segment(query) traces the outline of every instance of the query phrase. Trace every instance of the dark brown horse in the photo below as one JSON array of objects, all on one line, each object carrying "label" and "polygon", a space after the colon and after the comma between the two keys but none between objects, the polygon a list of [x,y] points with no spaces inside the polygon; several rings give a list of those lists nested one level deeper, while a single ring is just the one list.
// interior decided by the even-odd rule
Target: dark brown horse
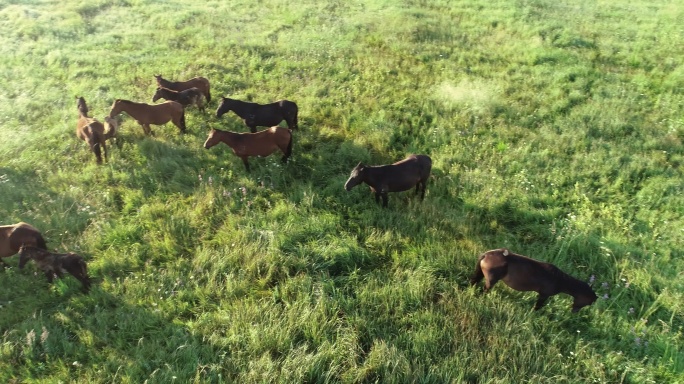
[{"label": "dark brown horse", "polygon": [[221,102],[216,112],[216,116],[220,117],[231,110],[244,120],[245,125],[247,125],[252,133],[256,132],[256,126],[265,126],[267,127],[274,126],[285,120],[289,129],[296,129],[298,122],[298,107],[294,102],[286,100],[282,100],[269,104],[262,105],[255,103],[241,101],[223,97]]},{"label": "dark brown horse", "polygon": [[106,141],[116,136],[118,124],[115,120],[109,117],[105,117],[105,124],[93,118],[88,117],[88,107],[83,97],[77,97],[77,107],[79,114],[76,131],[77,137],[85,141],[89,146],[91,150],[95,155],[98,164],[102,164],[102,152],[104,152],[105,161],[108,156],[107,152]]},{"label": "dark brown horse", "polygon": [[127,100],[118,99],[113,103],[108,117],[113,118],[122,112],[125,112],[136,120],[140,124],[147,135],[151,134],[150,124],[159,125],[167,124],[170,121],[180,129],[183,134],[186,130],[184,108],[180,103],[173,101],[169,101],[159,104],[151,105],[143,103],[138,103]]},{"label": "dark brown horse", "polygon": [[166,80],[162,78],[161,74],[159,75],[153,75],[156,79],[158,86],[174,90],[179,92],[193,87],[197,88],[201,91],[205,98],[208,104],[211,100],[210,89],[210,83],[206,78],[202,77],[196,77],[186,81],[175,82]]},{"label": "dark brown horse", "polygon": [[511,288],[520,291],[534,291],[538,293],[538,298],[534,307],[535,311],[540,309],[549,297],[560,293],[564,293],[573,296],[574,300],[572,307],[572,312],[577,312],[582,308],[592,304],[598,297],[588,284],[565,273],[552,264],[535,260],[521,255],[515,254],[506,249],[498,249],[485,252],[479,257],[474,274],[471,279],[471,285],[477,284],[485,277],[485,292],[489,291],[499,279]]},{"label": "dark brown horse", "polygon": [[62,279],[65,273],[69,273],[82,283],[82,290],[86,293],[89,289],[91,284],[87,272],[87,267],[86,263],[82,257],[74,253],[59,254],[50,252],[40,248],[28,245],[22,245],[19,251],[20,258],[19,263],[19,268],[22,269],[29,260],[33,260],[44,273],[49,283],[52,283],[55,275]]},{"label": "dark brown horse", "polygon": [[185,107],[192,105],[196,105],[201,112],[205,112],[204,103],[204,95],[198,88],[194,87],[181,91],[174,91],[174,90],[162,87],[158,87],[152,99],[153,103],[162,98],[166,100],[179,102],[181,104]]},{"label": "dark brown horse", "polygon": [[255,133],[237,133],[215,129],[211,130],[204,144],[204,148],[208,149],[221,142],[229,146],[237,156],[241,158],[247,171],[250,171],[248,160],[249,156],[259,156],[263,157],[268,156],[279,149],[284,155],[281,162],[285,163],[291,154],[292,150],[292,134],[291,129],[275,126],[268,129]]},{"label": "dark brown horse", "polygon": [[0,262],[5,267],[9,266],[1,258],[12,256],[17,253],[22,245],[29,245],[45,249],[47,249],[46,242],[41,233],[35,227],[23,222],[21,222],[16,224],[0,226]]},{"label": "dark brown horse", "polygon": [[366,166],[360,162],[352,171],[350,176],[344,186],[345,190],[349,191],[357,185],[363,182],[369,185],[371,189],[375,194],[376,203],[382,198],[384,207],[388,207],[388,192],[397,192],[409,190],[415,186],[416,195],[421,188],[421,200],[423,200],[425,195],[427,181],[430,175],[432,162],[430,157],[426,155],[410,155],[405,159],[390,165],[370,166]]}]

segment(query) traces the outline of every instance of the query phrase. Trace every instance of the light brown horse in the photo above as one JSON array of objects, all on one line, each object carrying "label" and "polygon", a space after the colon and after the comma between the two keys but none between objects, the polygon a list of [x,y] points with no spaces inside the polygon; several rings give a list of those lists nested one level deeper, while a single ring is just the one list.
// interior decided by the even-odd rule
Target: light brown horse
[{"label": "light brown horse", "polygon": [[384,207],[388,206],[388,192],[399,192],[409,190],[415,186],[416,195],[421,189],[421,201],[424,199],[427,182],[430,176],[432,162],[430,157],[426,155],[409,155],[407,158],[390,165],[369,166],[359,163],[352,171],[349,178],[344,186],[345,190],[349,191],[354,187],[362,182],[368,184],[375,195],[376,203],[382,198]]},{"label": "light brown horse", "polygon": [[278,126],[275,126],[255,133],[238,133],[213,129],[210,132],[207,139],[204,144],[204,148],[208,149],[221,142],[229,146],[237,156],[241,158],[247,171],[250,171],[248,160],[249,156],[259,156],[263,157],[268,156],[279,149],[284,155],[281,162],[285,163],[291,154],[292,150],[292,130]]},{"label": "light brown horse", "polygon": [[0,262],[5,267],[9,266],[1,259],[3,258],[11,256],[19,252],[20,247],[25,244],[45,249],[47,249],[46,241],[38,230],[29,224],[22,222],[16,224],[0,226]]},{"label": "light brown horse", "polygon": [[78,138],[84,140],[89,146],[91,150],[95,155],[98,164],[102,164],[102,151],[106,161],[108,154],[106,144],[106,140],[110,139],[116,136],[118,124],[115,120],[109,117],[105,117],[105,123],[103,124],[99,121],[88,116],[88,107],[83,97],[77,97],[77,107],[79,114],[77,123],[76,134]]},{"label": "light brown horse", "polygon": [[169,101],[159,104],[151,105],[143,103],[138,103],[127,100],[118,99],[113,103],[108,117],[113,118],[122,112],[125,112],[136,120],[140,124],[147,135],[152,133],[150,126],[151,124],[158,125],[166,124],[170,121],[180,129],[183,134],[186,130],[184,108],[180,103],[173,101]]},{"label": "light brown horse", "polygon": [[598,297],[588,284],[565,273],[552,264],[535,260],[527,257],[510,252],[508,249],[502,248],[488,251],[481,255],[478,260],[475,271],[471,279],[471,285],[477,284],[485,277],[485,292],[489,291],[499,279],[511,288],[520,291],[534,291],[538,293],[538,298],[534,307],[535,311],[540,309],[549,297],[563,292],[574,297],[572,312],[577,312],[582,308],[592,304]]},{"label": "light brown horse", "polygon": [[181,91],[177,91],[162,87],[158,87],[152,99],[153,103],[162,98],[166,100],[179,102],[181,104],[185,107],[196,105],[200,112],[205,112],[204,103],[205,96],[198,88],[194,87]]},{"label": "light brown horse", "polygon": [[88,292],[91,283],[87,273],[87,264],[81,256],[74,253],[69,253],[63,254],[50,252],[40,248],[24,244],[20,248],[18,253],[20,254],[19,267],[21,270],[29,260],[33,260],[44,273],[49,283],[52,283],[55,275],[62,279],[65,273],[69,273],[81,282],[83,291]]},{"label": "light brown horse", "polygon": [[166,88],[177,91],[182,91],[194,87],[198,88],[203,94],[208,104],[211,100],[210,89],[210,83],[206,78],[202,77],[196,77],[186,81],[175,82],[166,80],[162,78],[161,74],[159,75],[154,75],[158,86]]}]

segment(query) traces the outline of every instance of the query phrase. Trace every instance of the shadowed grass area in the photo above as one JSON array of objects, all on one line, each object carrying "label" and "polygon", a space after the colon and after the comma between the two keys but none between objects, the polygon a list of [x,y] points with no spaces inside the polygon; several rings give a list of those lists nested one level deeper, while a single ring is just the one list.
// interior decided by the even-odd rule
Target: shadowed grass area
[{"label": "shadowed grass area", "polygon": [[[95,283],[89,296],[78,293],[78,282],[69,276],[50,286],[32,264],[20,271],[15,257],[6,259],[12,267],[0,273],[0,381],[157,382],[436,382],[479,383],[684,382],[682,294],[684,206],[683,148],[684,132],[681,53],[683,6],[669,1],[558,2],[542,0],[452,1],[254,1],[158,2],[140,1],[40,2],[20,0],[0,5],[0,216],[3,224],[27,221],[42,230],[52,250],[77,252],[86,258]],[[92,115],[102,121],[116,98],[151,103],[157,73],[176,81],[203,75],[211,81],[212,99],[205,114],[191,108],[186,113],[188,132],[181,136],[173,125],[153,127],[156,136],[146,137],[135,120],[123,114],[120,135],[122,146],[110,145],[109,162],[99,167],[85,144],[76,138],[76,95],[86,98]],[[576,314],[570,314],[571,297],[558,294],[538,313],[531,310],[537,295],[514,291],[501,284],[486,296],[467,284],[479,253],[501,247],[552,263],[581,280],[590,281],[600,300]],[[294,132],[293,158],[282,165],[278,156],[252,159],[250,174],[228,147],[201,148],[211,128],[247,132],[245,125],[232,113],[216,119],[214,111],[221,96],[260,103],[289,99],[298,103],[300,129]],[[388,164],[412,153],[428,153],[434,162],[424,202],[410,192],[390,194],[388,208],[379,207],[365,185],[346,192],[342,187],[356,163]]]}]

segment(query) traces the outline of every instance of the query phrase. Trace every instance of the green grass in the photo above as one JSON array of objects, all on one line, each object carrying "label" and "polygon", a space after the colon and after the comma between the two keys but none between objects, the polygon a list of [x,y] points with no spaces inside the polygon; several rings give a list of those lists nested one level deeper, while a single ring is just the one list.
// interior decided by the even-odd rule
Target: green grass
[{"label": "green grass", "polygon": [[[52,250],[80,252],[86,259],[96,284],[89,295],[80,294],[77,280],[69,277],[50,286],[32,265],[19,272],[16,257],[7,260],[13,267],[0,273],[0,382],[208,382],[653,383],[684,382],[683,294],[684,200],[684,71],[681,48],[684,6],[672,1],[563,2],[542,0],[452,1],[205,1],[18,1],[0,1],[0,217],[3,225],[24,220],[42,229]],[[287,97],[300,105],[300,130],[295,132],[294,156],[285,166],[276,157],[252,160],[251,175],[225,145],[206,150],[201,147],[210,128],[248,131],[234,114],[187,112],[188,133],[182,136],[172,124],[153,128],[157,135],[148,138],[130,117],[123,117],[121,149],[111,145],[109,162],[101,166],[75,135],[77,95],[85,97],[93,115],[102,119],[116,98],[150,102],[158,73],[171,80],[203,75],[211,81],[214,100],[224,96],[264,103]],[[486,297],[466,284],[480,252],[501,247],[551,262],[584,281],[593,277],[599,301],[577,314],[570,314],[571,297],[557,295],[539,312],[531,311],[536,295],[512,291],[501,283]],[[433,158],[433,174],[423,203],[409,193],[390,194],[388,209],[378,206],[364,185],[345,193],[343,183],[356,163],[383,164],[398,160],[410,153],[427,153]]]}]

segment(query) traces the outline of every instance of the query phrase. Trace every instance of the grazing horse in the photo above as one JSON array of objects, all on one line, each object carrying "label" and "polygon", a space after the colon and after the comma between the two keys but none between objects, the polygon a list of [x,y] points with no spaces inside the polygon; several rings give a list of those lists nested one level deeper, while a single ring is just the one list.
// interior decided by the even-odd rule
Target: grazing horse
[{"label": "grazing horse", "polygon": [[166,100],[179,102],[181,104],[185,107],[192,105],[196,105],[201,112],[205,112],[204,103],[204,96],[200,90],[195,87],[180,91],[175,91],[171,89],[162,87],[158,87],[152,99],[153,103],[162,98]]},{"label": "grazing horse", "polygon": [[537,310],[541,308],[549,297],[563,292],[574,297],[572,312],[577,312],[582,308],[592,304],[598,297],[588,284],[565,273],[555,266],[549,263],[539,261],[520,255],[511,252],[507,249],[497,249],[485,252],[478,259],[475,271],[470,281],[473,286],[485,278],[485,292],[489,291],[497,281],[501,280],[511,288],[520,291],[536,291],[539,296],[533,309]]},{"label": "grazing horse", "polygon": [[229,146],[237,156],[241,158],[247,171],[250,171],[248,160],[249,156],[259,156],[263,157],[268,156],[279,149],[283,152],[282,162],[285,163],[291,154],[292,150],[292,133],[291,129],[275,126],[268,129],[255,133],[237,133],[215,129],[211,130],[204,144],[204,148],[208,149],[221,142]]},{"label": "grazing horse", "polygon": [[296,129],[298,122],[298,108],[295,102],[286,100],[282,100],[272,103],[263,105],[255,103],[241,101],[223,97],[221,102],[216,112],[216,116],[220,117],[231,110],[244,120],[245,125],[247,125],[252,133],[256,132],[256,126],[266,126],[268,127],[276,125],[285,120],[289,129]]},{"label": "grazing horse", "polygon": [[55,275],[62,279],[65,273],[69,273],[81,282],[83,291],[88,292],[91,283],[87,273],[87,264],[81,256],[74,253],[61,254],[57,253],[53,253],[37,247],[26,245],[22,245],[19,251],[20,258],[19,263],[19,268],[22,269],[29,260],[33,260],[44,273],[49,283],[52,283]]},{"label": "grazing horse", "polygon": [[390,165],[366,166],[360,162],[352,171],[350,176],[344,186],[345,190],[349,191],[357,185],[363,182],[370,186],[371,191],[375,193],[376,202],[380,202],[380,197],[382,197],[384,207],[388,207],[388,192],[399,192],[408,190],[415,186],[416,195],[421,188],[421,201],[424,199],[427,181],[430,175],[432,162],[430,157],[426,155],[410,155],[405,159]]},{"label": "grazing horse", "polygon": [[206,78],[202,77],[196,77],[186,81],[176,82],[166,80],[162,78],[161,74],[159,75],[153,75],[156,79],[158,86],[174,90],[179,92],[193,87],[197,88],[201,91],[205,98],[208,104],[211,100],[210,89],[210,83]]},{"label": "grazing horse", "polygon": [[38,230],[27,223],[21,222],[16,224],[0,226],[0,263],[5,267],[9,266],[1,259],[3,258],[11,256],[19,252],[20,247],[25,244],[45,249],[47,249],[46,241]]},{"label": "grazing horse", "polygon": [[91,150],[95,155],[98,164],[102,164],[102,152],[104,152],[105,161],[108,157],[106,144],[106,140],[115,137],[118,127],[118,123],[113,119],[109,117],[105,117],[105,123],[103,124],[99,121],[93,118],[88,117],[88,107],[83,97],[77,97],[77,108],[79,112],[79,117],[77,123],[76,134],[78,138],[84,140],[89,146]]},{"label": "grazing horse", "polygon": [[147,135],[152,134],[150,124],[161,125],[168,123],[170,121],[180,129],[183,134],[186,130],[184,107],[180,103],[173,101],[169,101],[159,104],[151,105],[143,103],[138,103],[127,100],[118,99],[113,103],[108,117],[112,118],[123,112],[125,112],[135,119],[140,124]]}]

